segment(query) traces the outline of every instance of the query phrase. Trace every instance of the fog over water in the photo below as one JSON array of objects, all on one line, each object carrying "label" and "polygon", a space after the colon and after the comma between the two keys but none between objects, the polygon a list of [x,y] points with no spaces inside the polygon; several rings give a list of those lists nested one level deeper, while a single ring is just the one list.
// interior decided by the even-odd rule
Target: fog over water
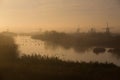
[{"label": "fog over water", "polygon": [[94,62],[107,63],[105,62],[109,63],[113,63],[118,66],[120,66],[120,55],[113,54],[108,52],[107,51],[103,53],[97,54],[94,53],[92,48],[88,49],[84,51],[78,50],[77,51],[74,47],[70,48],[67,49],[62,46],[54,45],[55,44],[50,44],[46,42],[39,40],[32,39],[30,36],[19,36],[15,37],[16,44],[18,45],[19,55],[19,56],[28,55],[38,55],[52,57],[57,57],[62,60],[67,61],[73,61],[77,62],[75,61],[82,62]]},{"label": "fog over water", "polygon": [[84,80],[120,80],[120,0],[0,0],[0,80],[77,80],[75,79]]}]

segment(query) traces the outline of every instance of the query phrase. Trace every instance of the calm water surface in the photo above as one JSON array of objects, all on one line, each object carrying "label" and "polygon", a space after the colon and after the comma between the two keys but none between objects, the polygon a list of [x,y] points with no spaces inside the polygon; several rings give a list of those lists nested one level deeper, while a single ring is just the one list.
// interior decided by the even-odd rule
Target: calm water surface
[{"label": "calm water surface", "polygon": [[17,36],[16,38],[15,36],[15,41],[18,46],[19,46],[20,56],[25,55],[32,55],[37,54],[43,56],[54,57],[58,57],[60,59],[67,61],[69,60],[70,61],[89,62],[100,62],[104,63],[108,62],[109,63],[113,63],[119,66],[120,66],[120,55],[116,55],[111,53],[108,53],[107,51],[104,53],[96,54],[91,50],[93,49],[89,49],[85,51],[74,50],[76,49],[72,48],[69,48],[67,49],[61,46],[59,46],[47,43],[40,40],[37,40],[33,39],[29,36]]}]

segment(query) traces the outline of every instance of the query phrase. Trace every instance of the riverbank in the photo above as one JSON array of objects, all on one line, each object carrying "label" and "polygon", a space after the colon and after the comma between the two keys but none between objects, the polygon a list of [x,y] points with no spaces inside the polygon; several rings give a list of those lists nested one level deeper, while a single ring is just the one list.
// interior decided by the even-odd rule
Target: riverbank
[{"label": "riverbank", "polygon": [[120,48],[120,41],[119,43],[120,39],[120,35],[109,34],[103,33],[93,33],[95,34],[89,33],[66,33],[60,32],[62,33],[54,31],[48,31],[50,32],[45,32],[41,34],[37,34],[32,36],[33,39],[38,39],[56,44],[61,45],[67,48],[74,47],[79,47],[87,49],[91,47],[96,47],[111,48]]},{"label": "riverbank", "polygon": [[112,64],[107,64],[97,63],[87,63],[81,62],[83,63],[72,62],[68,62],[62,61],[57,58],[52,58],[37,56],[24,56],[19,59],[12,65],[10,65],[0,69],[0,78],[4,80],[37,80],[35,79],[40,80],[71,80],[75,79],[84,80],[107,80],[105,79],[114,80],[119,80],[120,78],[119,76],[120,72],[120,68]]},{"label": "riverbank", "polygon": [[112,64],[108,64],[92,63],[78,63],[70,62],[66,62],[59,60],[56,58],[39,58],[39,59],[34,56],[34,57],[25,56],[19,60],[17,63],[10,67],[2,69],[2,75],[4,75],[5,76],[1,76],[6,80],[72,80],[76,79],[83,80],[107,80],[105,79],[114,80],[119,80],[120,78],[119,76],[120,72],[120,68]]},{"label": "riverbank", "polygon": [[[19,54],[17,50],[17,46],[16,46],[12,37],[11,36],[7,36],[3,35],[0,34],[0,57],[5,59],[3,59],[1,60],[0,69],[0,80],[54,80],[72,80],[76,79],[83,80],[119,80],[120,78],[119,73],[120,75],[120,67],[115,66],[114,64],[110,64],[106,63],[107,64],[97,63],[98,62],[94,63],[90,62],[90,63],[81,62],[81,63],[76,62],[64,61],[60,60],[57,58],[49,58],[45,56],[44,57],[36,55],[31,56],[27,56],[25,55],[20,58],[17,56]],[[5,54],[7,55],[2,55]]]},{"label": "riverbank", "polygon": [[7,64],[15,61],[16,60],[18,55],[17,46],[14,42],[14,41],[13,37],[8,35],[0,34],[0,65]]}]

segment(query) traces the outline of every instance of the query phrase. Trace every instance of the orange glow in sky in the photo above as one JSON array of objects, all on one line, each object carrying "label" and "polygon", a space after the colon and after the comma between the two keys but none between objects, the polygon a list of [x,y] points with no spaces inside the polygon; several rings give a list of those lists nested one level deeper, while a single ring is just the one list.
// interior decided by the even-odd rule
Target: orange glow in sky
[{"label": "orange glow in sky", "polygon": [[110,26],[116,26],[118,29],[120,26],[120,1],[118,0],[1,0],[0,3],[0,30],[4,30],[7,28],[4,26],[8,26],[12,31],[18,31],[16,32],[23,31],[33,31],[37,29],[41,28],[45,30],[53,30],[67,31],[71,31],[79,26],[81,29],[85,30],[89,28],[89,25],[94,25],[95,28],[99,28],[99,29],[105,26],[106,26],[106,22],[109,22]]}]

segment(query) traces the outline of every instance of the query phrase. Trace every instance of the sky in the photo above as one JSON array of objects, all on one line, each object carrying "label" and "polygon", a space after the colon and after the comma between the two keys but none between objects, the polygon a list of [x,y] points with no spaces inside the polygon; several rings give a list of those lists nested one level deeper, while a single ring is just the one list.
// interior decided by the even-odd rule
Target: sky
[{"label": "sky", "polygon": [[3,31],[9,28],[9,30],[17,32],[27,32],[36,31],[40,29],[40,28],[43,30],[51,30],[64,31],[69,31],[67,32],[75,31],[78,27],[82,30],[80,31],[86,31],[90,28],[93,27],[99,30],[101,30],[105,27],[107,22],[109,23],[109,25],[113,31],[118,32],[119,32],[120,28],[120,0],[0,0],[0,31]]}]

